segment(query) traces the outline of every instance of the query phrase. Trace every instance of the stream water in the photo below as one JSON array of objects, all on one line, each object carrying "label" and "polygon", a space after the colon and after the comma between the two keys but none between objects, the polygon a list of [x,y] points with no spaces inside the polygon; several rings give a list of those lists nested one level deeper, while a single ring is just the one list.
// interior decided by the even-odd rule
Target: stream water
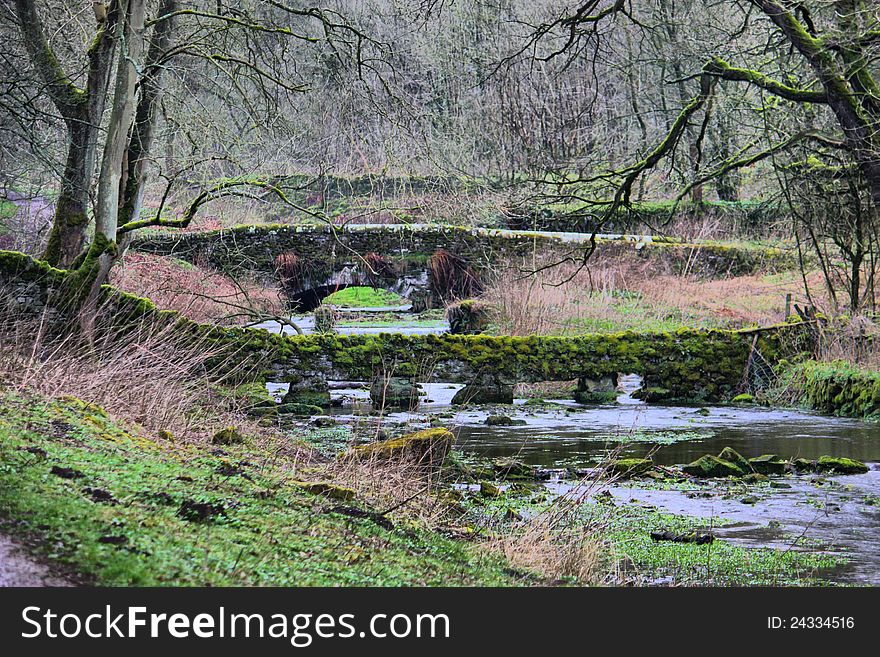
[{"label": "stream water", "polygon": [[[832,578],[843,583],[880,584],[880,424],[787,410],[726,406],[697,407],[648,405],[631,398],[640,383],[637,376],[623,377],[617,404],[586,406],[564,401],[535,405],[520,399],[511,407],[454,407],[449,402],[460,385],[423,384],[424,399],[417,412],[387,414],[383,420],[391,425],[404,423],[417,429],[437,418],[456,433],[458,448],[468,454],[485,458],[512,457],[531,465],[568,471],[594,467],[615,450],[627,456],[651,456],[660,465],[686,464],[705,454],[716,454],[729,445],[747,458],[765,454],[812,459],[825,455],[848,457],[868,463],[868,474],[844,476],[788,476],[782,488],[759,487],[754,503],[742,503],[743,494],[731,494],[730,484],[709,480],[690,490],[635,484],[612,485],[610,493],[620,501],[636,501],[671,513],[705,518],[708,526],[720,518],[726,523],[713,531],[722,539],[748,546],[790,549],[796,537],[798,549],[818,549],[848,556],[849,564],[833,573]],[[333,412],[352,422],[364,421],[369,402],[366,389],[350,388],[332,392],[343,404]],[[486,416],[497,412],[525,422],[525,426],[485,426]],[[546,483],[551,490],[563,494],[574,485],[563,476]],[[382,331],[416,332],[406,325]]]}]

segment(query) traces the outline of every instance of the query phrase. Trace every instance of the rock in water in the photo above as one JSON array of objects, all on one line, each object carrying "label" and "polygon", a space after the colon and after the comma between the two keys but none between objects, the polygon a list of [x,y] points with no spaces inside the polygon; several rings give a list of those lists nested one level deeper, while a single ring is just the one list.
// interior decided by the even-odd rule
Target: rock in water
[{"label": "rock in water", "polygon": [[357,458],[368,459],[373,458],[386,460],[409,461],[433,470],[438,469],[442,464],[451,448],[454,438],[453,434],[444,428],[432,428],[405,435],[397,438],[357,446],[353,449],[353,453]]},{"label": "rock in water", "polygon": [[526,420],[520,419],[514,419],[508,416],[500,415],[489,415],[483,423],[488,426],[500,426],[504,427],[509,426],[526,426],[527,424]]},{"label": "rock in water", "polygon": [[502,479],[535,479],[537,475],[536,469],[533,467],[513,459],[498,459],[493,462],[494,475]]},{"label": "rock in water", "polygon": [[718,455],[718,459],[732,463],[745,472],[750,472],[751,470],[748,460],[733,449],[729,447],[725,447]]},{"label": "rock in water", "polygon": [[822,456],[818,460],[816,466],[818,472],[834,472],[840,474],[862,474],[868,472],[868,468],[863,462],[852,459],[841,457]]},{"label": "rock in water", "polygon": [[649,458],[627,458],[625,459],[617,459],[608,466],[608,471],[613,475],[624,478],[637,476],[646,472],[653,467],[653,461]]},{"label": "rock in water", "polygon": [[755,458],[749,459],[749,465],[754,472],[767,475],[780,475],[785,474],[787,467],[787,462],[783,460],[778,456],[774,454],[767,454]]},{"label": "rock in water", "polygon": [[694,477],[707,478],[717,478],[733,476],[736,477],[746,474],[743,470],[735,464],[710,455],[704,455],[695,461],[682,467],[682,471]]}]

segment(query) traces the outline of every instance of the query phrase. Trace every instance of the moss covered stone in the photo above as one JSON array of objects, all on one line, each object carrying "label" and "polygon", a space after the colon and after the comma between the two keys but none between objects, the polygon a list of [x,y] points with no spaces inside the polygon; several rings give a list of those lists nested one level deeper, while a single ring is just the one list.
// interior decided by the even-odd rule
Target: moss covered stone
[{"label": "moss covered stone", "polygon": [[451,432],[443,428],[432,428],[404,435],[400,437],[354,447],[353,453],[357,458],[405,461],[412,462],[433,469],[439,468],[442,464],[451,448],[454,438]]},{"label": "moss covered stone", "polygon": [[520,479],[534,479],[537,473],[536,468],[515,459],[504,458],[494,460],[492,463],[493,470],[496,477],[503,480]]},{"label": "moss covered stone", "polygon": [[287,415],[297,417],[310,417],[316,415],[320,415],[325,411],[319,406],[300,403],[292,403],[283,403],[277,406],[276,410],[278,415]]},{"label": "moss covered stone", "polygon": [[840,474],[860,474],[868,472],[868,468],[863,462],[843,457],[821,456],[816,463],[817,472],[834,472]]},{"label": "moss covered stone", "polygon": [[213,436],[211,440],[212,444],[219,445],[228,445],[241,444],[245,442],[245,438],[233,425],[219,430]]},{"label": "moss covered stone", "polygon": [[816,410],[830,414],[853,417],[880,418],[880,372],[861,369],[847,362],[837,361],[830,363],[807,362],[788,366],[782,373],[781,377],[789,393],[799,393],[805,404]]},{"label": "moss covered stone", "polygon": [[788,463],[777,455],[773,454],[769,454],[749,459],[748,463],[751,469],[755,472],[766,475],[782,475],[787,471]]},{"label": "moss covered stone", "polygon": [[649,458],[625,458],[618,459],[609,464],[608,471],[612,475],[623,478],[634,477],[645,473],[653,467],[653,461]]},{"label": "moss covered stone", "polygon": [[516,419],[503,415],[489,415],[483,423],[487,426],[493,427],[497,426],[501,427],[518,426],[523,426],[527,425],[527,421],[522,419]]},{"label": "moss covered stone", "polygon": [[732,463],[746,473],[751,472],[751,468],[747,459],[730,447],[725,447],[718,455],[718,459]]},{"label": "moss covered stone", "polygon": [[702,478],[711,478],[736,477],[744,475],[745,471],[735,464],[710,455],[704,455],[695,461],[682,467],[682,471],[692,476]]}]

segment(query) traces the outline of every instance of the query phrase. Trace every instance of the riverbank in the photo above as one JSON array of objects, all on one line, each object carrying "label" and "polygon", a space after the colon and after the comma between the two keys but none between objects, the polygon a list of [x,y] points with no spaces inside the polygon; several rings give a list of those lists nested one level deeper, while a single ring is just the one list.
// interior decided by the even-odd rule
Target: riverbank
[{"label": "riverbank", "polygon": [[505,585],[542,581],[536,574],[512,571],[498,555],[478,550],[468,542],[454,540],[404,517],[400,525],[388,530],[371,520],[328,511],[339,506],[364,506],[342,489],[311,487],[294,479],[320,470],[320,463],[297,467],[297,461],[308,461],[308,449],[287,435],[270,445],[251,439],[232,445],[197,444],[130,431],[97,408],[71,398],[52,401],[6,392],[0,404],[0,511],[6,533],[27,538],[41,556],[78,573],[89,583],[108,585],[271,585],[275,586],[340,585],[352,586]]},{"label": "riverbank", "polygon": [[781,401],[833,415],[880,420],[880,371],[865,369],[841,359],[831,362],[809,361],[787,366],[781,369],[779,379],[767,396],[770,401]]},{"label": "riverbank", "polygon": [[[244,436],[240,442],[216,444],[136,429],[114,419],[98,407],[69,397],[52,400],[6,391],[0,404],[0,513],[4,532],[27,540],[39,557],[77,574],[82,582],[107,585],[195,585],[500,586],[601,583],[715,585],[751,583],[797,585],[822,583],[824,572],[841,561],[821,553],[747,548],[718,539],[709,545],[655,541],[651,533],[709,531],[724,522],[714,517],[688,517],[646,506],[634,494],[628,502],[608,494],[602,481],[589,482],[589,495],[576,480],[561,498],[537,482],[515,482],[498,473],[474,487],[460,469],[461,456],[453,458],[441,481],[418,494],[417,510],[403,508],[382,515],[389,523],[376,522],[376,489],[395,478],[391,470],[340,470],[337,454],[365,436],[344,423],[334,427],[305,418],[289,424],[287,430]],[[590,560],[584,581],[570,574],[550,578],[538,568],[522,565],[534,546],[536,526],[570,539],[573,531],[582,538],[577,553]]]}]

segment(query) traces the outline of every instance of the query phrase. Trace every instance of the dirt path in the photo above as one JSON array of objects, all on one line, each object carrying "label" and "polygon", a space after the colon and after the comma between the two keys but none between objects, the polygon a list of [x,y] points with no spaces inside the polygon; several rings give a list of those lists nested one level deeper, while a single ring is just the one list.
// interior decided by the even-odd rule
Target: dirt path
[{"label": "dirt path", "polygon": [[52,574],[48,567],[35,561],[24,552],[20,546],[0,533],[0,587],[21,586],[35,587],[46,586],[71,586],[69,582]]}]

